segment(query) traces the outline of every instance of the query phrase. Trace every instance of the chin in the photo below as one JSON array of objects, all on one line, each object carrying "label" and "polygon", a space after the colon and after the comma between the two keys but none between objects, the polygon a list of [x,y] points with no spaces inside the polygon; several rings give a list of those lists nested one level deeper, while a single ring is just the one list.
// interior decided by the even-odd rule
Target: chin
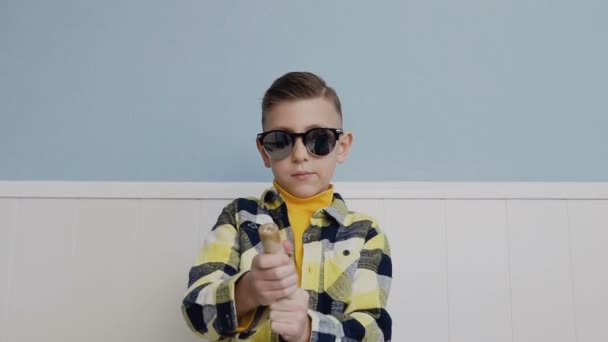
[{"label": "chin", "polygon": [[300,185],[298,186],[294,186],[291,191],[287,191],[290,193],[294,196],[301,198],[306,198],[314,196],[320,193],[326,189],[328,187],[323,187],[316,185]]}]

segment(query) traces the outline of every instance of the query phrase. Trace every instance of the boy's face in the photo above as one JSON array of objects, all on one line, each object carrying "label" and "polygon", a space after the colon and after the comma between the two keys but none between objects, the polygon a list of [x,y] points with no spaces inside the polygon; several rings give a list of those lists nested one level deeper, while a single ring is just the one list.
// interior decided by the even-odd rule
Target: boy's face
[{"label": "boy's face", "polygon": [[[304,145],[301,137],[296,138],[290,154],[285,158],[278,160],[270,158],[258,139],[257,146],[266,167],[270,167],[278,184],[290,194],[300,198],[305,198],[313,196],[327,189],[332,179],[337,164],[346,161],[352,141],[352,133],[345,133],[340,136],[335,147],[327,156],[316,156],[310,153]],[[341,118],[330,101],[321,97],[317,98],[284,102],[274,105],[266,114],[263,131],[282,130],[292,133],[303,133],[313,128],[342,128]]]}]

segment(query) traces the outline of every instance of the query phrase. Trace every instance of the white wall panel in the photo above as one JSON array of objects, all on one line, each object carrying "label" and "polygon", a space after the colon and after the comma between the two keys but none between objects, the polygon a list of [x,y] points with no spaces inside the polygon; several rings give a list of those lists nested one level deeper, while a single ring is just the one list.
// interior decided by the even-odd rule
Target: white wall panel
[{"label": "white wall panel", "polygon": [[412,341],[429,342],[448,341],[448,325],[446,249],[446,238],[443,202],[438,200],[386,200],[386,212],[385,227],[390,241],[393,267],[393,284],[388,307],[393,319],[393,336],[395,341]]},{"label": "white wall panel", "polygon": [[539,341],[568,342],[576,341],[572,288],[567,206],[565,201],[507,201],[510,260],[510,273],[512,297],[514,342],[535,342]]},{"label": "white wall panel", "polygon": [[578,342],[603,342],[608,341],[608,201],[569,201],[570,231],[571,237],[574,292],[578,338]]},{"label": "white wall panel", "polygon": [[187,287],[188,272],[198,248],[198,233],[200,218],[200,202],[193,200],[143,200],[141,204],[141,226],[136,243],[137,251],[135,270],[137,275],[138,290],[134,292],[135,315],[132,321],[132,339],[136,341],[199,341],[189,330],[181,315],[180,304]]},{"label": "white wall panel", "polygon": [[139,281],[137,269],[138,242],[142,235],[142,227],[141,206],[139,200],[113,200],[93,199],[79,202],[78,213],[76,247],[72,261],[76,272],[73,297],[74,301],[70,307],[73,311],[70,315],[73,320],[71,324],[75,330],[72,339],[90,342],[135,340],[137,333],[132,321],[139,313],[138,296],[142,286],[148,286]]},{"label": "white wall panel", "polygon": [[75,224],[76,211],[74,205],[78,201],[59,199],[22,199],[19,204],[18,216],[13,239],[13,265],[11,286],[9,290],[8,317],[6,332],[8,341],[31,341],[44,340],[51,335],[57,340],[69,338],[72,330],[65,327],[71,327],[75,314],[88,314],[85,310],[75,313],[73,305],[78,298],[74,296],[74,281],[78,273],[74,270]]},{"label": "white wall panel", "polygon": [[483,342],[487,341],[502,342],[512,341],[511,320],[511,308],[508,275],[508,252],[504,201],[486,200],[448,200],[446,204],[448,279],[448,290],[450,337],[450,342]]}]

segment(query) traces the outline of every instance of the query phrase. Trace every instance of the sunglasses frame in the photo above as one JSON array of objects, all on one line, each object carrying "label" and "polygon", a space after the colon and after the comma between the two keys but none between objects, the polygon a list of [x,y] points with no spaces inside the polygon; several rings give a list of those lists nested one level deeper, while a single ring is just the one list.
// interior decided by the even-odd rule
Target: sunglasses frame
[{"label": "sunglasses frame", "polygon": [[[330,131],[334,134],[336,141],[336,145],[339,140],[341,135],[344,134],[343,129],[337,128],[315,127],[305,132],[300,133],[296,133],[290,132],[283,130],[272,130],[264,132],[257,134],[257,139],[260,143],[267,155],[272,159],[277,160],[281,160],[287,157],[292,152],[297,138],[301,137],[303,143],[309,153],[317,157],[322,157],[327,155],[318,155],[311,151],[307,146],[305,137],[312,131],[321,129]],[[273,158],[267,150],[263,142],[263,140],[269,133],[279,132],[287,134],[291,140],[291,149],[285,157],[277,159]],[[332,152],[335,147],[335,143],[332,150]]]}]

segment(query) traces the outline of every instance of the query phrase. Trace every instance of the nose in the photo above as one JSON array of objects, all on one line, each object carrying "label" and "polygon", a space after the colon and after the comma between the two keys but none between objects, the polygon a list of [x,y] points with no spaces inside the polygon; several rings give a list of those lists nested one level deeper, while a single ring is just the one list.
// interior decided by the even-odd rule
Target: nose
[{"label": "nose", "polygon": [[297,137],[294,142],[294,144],[291,155],[291,158],[293,162],[299,162],[303,161],[308,160],[309,156],[308,151],[305,146],[302,137]]}]

